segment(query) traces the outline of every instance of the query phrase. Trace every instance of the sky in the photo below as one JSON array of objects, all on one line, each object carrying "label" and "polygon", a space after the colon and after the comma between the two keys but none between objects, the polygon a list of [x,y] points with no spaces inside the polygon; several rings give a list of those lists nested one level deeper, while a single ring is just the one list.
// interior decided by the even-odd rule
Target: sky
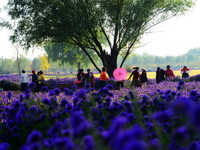
[{"label": "sky", "polygon": [[[135,50],[135,53],[138,54],[148,53],[148,54],[160,56],[176,56],[181,55],[185,53],[189,50],[193,48],[199,48],[200,46],[200,18],[199,20],[200,12],[200,0],[197,0],[196,5],[184,15],[176,17],[173,18],[167,21],[156,26],[152,29],[152,33],[146,34],[145,34],[141,40],[141,47]],[[6,29],[1,29],[0,32],[0,57],[7,58],[16,58],[16,51],[15,47],[9,40],[9,36],[11,33]],[[44,52],[36,48],[32,50],[31,49],[28,53],[24,53],[22,50],[20,53],[28,57],[33,59],[33,58],[43,54]],[[2,10],[0,13],[0,18],[6,18],[7,20],[7,15],[5,11]],[[2,8],[7,2],[7,0],[0,0],[0,8]]]}]

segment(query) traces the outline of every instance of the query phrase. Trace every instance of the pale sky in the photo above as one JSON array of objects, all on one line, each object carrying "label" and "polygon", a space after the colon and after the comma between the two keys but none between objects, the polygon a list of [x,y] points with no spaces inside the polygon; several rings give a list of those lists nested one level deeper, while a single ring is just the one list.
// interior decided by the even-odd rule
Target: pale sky
[{"label": "pale sky", "polygon": [[[196,48],[200,47],[200,0],[198,0],[193,8],[184,15],[182,16],[176,17],[165,22],[153,28],[153,33],[147,34],[145,34],[141,42],[143,46],[135,51],[135,53],[139,54],[146,53],[159,56],[165,56],[169,55],[174,56],[181,55],[187,52],[189,49]],[[16,57],[16,51],[14,47],[10,41],[9,40],[9,31],[5,29],[1,29],[3,30],[0,30],[0,43],[1,47],[0,52],[0,57],[8,58],[12,58]],[[31,50],[27,55],[30,58],[32,58],[42,54],[41,50],[35,49],[34,50],[34,54]],[[0,0],[0,8],[2,8],[7,2],[7,0]],[[6,18],[7,16],[5,11],[1,11],[0,16],[2,18]]]}]

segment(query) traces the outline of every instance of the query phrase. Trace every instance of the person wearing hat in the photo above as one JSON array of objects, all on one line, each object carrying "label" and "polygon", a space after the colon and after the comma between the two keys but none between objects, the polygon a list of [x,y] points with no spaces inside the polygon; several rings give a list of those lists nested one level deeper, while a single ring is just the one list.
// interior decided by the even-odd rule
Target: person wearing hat
[{"label": "person wearing hat", "polygon": [[128,80],[130,80],[132,76],[133,76],[131,84],[131,86],[134,85],[136,87],[140,87],[141,86],[140,82],[140,78],[139,67],[133,67],[134,70],[133,71],[129,77]]}]

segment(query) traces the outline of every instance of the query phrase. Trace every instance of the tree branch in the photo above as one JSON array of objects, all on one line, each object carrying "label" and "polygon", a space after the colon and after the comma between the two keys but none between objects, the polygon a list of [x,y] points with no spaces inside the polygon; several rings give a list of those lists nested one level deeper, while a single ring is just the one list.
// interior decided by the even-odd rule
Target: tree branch
[{"label": "tree branch", "polygon": [[106,38],[109,45],[110,49],[112,49],[112,46],[108,36],[107,35],[103,27],[102,26],[101,24],[100,26],[103,33]]},{"label": "tree branch", "polygon": [[120,68],[122,67],[125,61],[130,53],[130,51],[133,46],[137,40],[139,35],[142,28],[141,26],[138,30],[137,35],[136,34],[135,38],[131,44],[128,48],[126,54],[121,63]]},{"label": "tree branch", "polygon": [[79,42],[73,39],[72,39],[83,51],[88,57],[92,63],[99,72],[101,72],[101,69],[98,67],[93,59],[87,51],[83,45]]}]

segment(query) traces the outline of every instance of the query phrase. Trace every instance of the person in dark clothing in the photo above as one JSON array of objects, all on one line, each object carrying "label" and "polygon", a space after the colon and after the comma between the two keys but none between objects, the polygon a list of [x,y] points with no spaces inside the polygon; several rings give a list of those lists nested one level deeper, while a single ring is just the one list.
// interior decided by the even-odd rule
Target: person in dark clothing
[{"label": "person in dark clothing", "polygon": [[35,88],[33,89],[36,93],[38,90],[38,76],[35,72],[35,70],[32,70],[32,76],[31,74],[32,80],[32,81],[35,85]]},{"label": "person in dark clothing", "polygon": [[32,82],[36,84],[38,83],[38,77],[36,73],[35,74],[35,70],[32,70],[32,76],[31,74],[32,78]]},{"label": "person in dark clothing", "polygon": [[76,79],[75,83],[79,88],[82,88],[84,86],[85,78],[85,74],[83,69],[79,69],[77,76],[77,81]]},{"label": "person in dark clothing", "polygon": [[132,83],[131,81],[131,86],[134,85],[136,87],[140,87],[141,86],[140,82],[140,78],[139,67],[135,67],[132,69],[134,69],[130,76],[129,76],[128,80],[131,79],[132,75],[133,76]]},{"label": "person in dark clothing", "polygon": [[161,71],[160,67],[157,67],[156,74],[156,83],[160,83],[161,81]]},{"label": "person in dark clothing", "polygon": [[184,66],[181,70],[182,75],[182,79],[186,79],[189,78],[189,71],[190,69],[186,66]]},{"label": "person in dark clothing", "polygon": [[156,76],[156,83],[159,83],[165,80],[165,74],[166,74],[164,70],[159,67],[157,67]]},{"label": "person in dark clothing", "polygon": [[165,80],[166,78],[165,77],[166,73],[164,69],[161,69],[160,72],[160,80],[161,82]]},{"label": "person in dark clothing", "polygon": [[142,69],[142,72],[140,78],[141,86],[144,87],[146,86],[148,79],[147,78],[147,74],[145,69]]},{"label": "person in dark clothing", "polygon": [[89,70],[91,69],[87,69],[87,73],[85,75],[86,85],[87,83],[90,87],[94,88],[94,80],[95,82],[94,74]]}]

